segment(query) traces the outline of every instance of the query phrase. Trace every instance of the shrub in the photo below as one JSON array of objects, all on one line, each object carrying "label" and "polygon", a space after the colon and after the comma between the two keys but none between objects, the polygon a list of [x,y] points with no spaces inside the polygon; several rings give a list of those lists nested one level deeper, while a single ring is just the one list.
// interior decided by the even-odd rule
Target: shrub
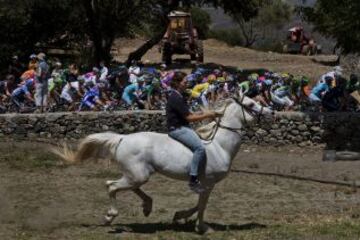
[{"label": "shrub", "polygon": [[258,50],[265,51],[269,51],[282,53],[283,51],[283,46],[282,42],[278,39],[275,39],[269,38],[258,42],[258,43],[254,45],[254,48]]},{"label": "shrub", "polygon": [[197,29],[200,39],[204,39],[207,38],[209,31],[209,27],[211,23],[211,19],[209,14],[205,11],[197,7],[193,7],[190,11],[192,18],[193,26]]},{"label": "shrub", "polygon": [[227,29],[215,30],[211,30],[209,33],[209,38],[213,38],[226,43],[231,46],[242,46],[244,42],[241,34],[239,30],[235,28],[231,29]]}]

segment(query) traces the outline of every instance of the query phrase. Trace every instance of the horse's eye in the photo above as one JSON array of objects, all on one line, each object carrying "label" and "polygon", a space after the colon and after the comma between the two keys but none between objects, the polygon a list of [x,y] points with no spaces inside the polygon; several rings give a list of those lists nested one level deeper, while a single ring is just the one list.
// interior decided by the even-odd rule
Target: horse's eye
[{"label": "horse's eye", "polygon": [[249,108],[253,108],[254,107],[254,103],[252,102],[247,105]]}]

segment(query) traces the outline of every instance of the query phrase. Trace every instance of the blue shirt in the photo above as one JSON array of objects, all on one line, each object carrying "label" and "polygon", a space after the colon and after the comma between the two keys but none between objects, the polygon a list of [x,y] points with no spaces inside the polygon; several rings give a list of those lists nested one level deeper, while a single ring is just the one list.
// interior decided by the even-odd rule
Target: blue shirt
[{"label": "blue shirt", "polygon": [[142,90],[142,86],[141,88],[138,83],[134,83],[129,85],[124,89],[124,93],[127,94],[132,94],[137,91]]},{"label": "blue shirt", "polygon": [[320,83],[318,84],[312,89],[311,93],[317,96],[317,97],[321,98],[321,94],[324,92],[328,91],[329,89],[329,88],[328,84],[324,83]]},{"label": "blue shirt", "polygon": [[15,89],[12,93],[12,97],[19,97],[21,96],[30,94],[30,92],[27,86],[25,85],[23,85]]}]

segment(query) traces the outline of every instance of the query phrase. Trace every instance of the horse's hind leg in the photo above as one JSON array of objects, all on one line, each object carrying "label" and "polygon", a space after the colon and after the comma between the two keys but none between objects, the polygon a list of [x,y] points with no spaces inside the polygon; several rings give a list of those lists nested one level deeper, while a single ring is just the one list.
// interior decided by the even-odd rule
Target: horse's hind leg
[{"label": "horse's hind leg", "polygon": [[116,194],[118,191],[122,191],[132,189],[134,186],[132,182],[125,176],[124,175],[121,179],[114,181],[107,181],[106,184],[108,188],[109,195],[111,203],[110,207],[105,218],[105,224],[111,224],[111,223],[115,218],[118,214],[118,211],[115,206],[116,202]]},{"label": "horse's hind leg", "polygon": [[185,221],[193,215],[198,211],[198,206],[196,206],[192,208],[187,210],[177,211],[174,216],[173,218],[173,222],[176,223],[178,223],[181,219],[185,219]]},{"label": "horse's hind leg", "polygon": [[142,208],[143,206],[143,212],[144,216],[148,217],[152,211],[152,198],[149,196],[139,188],[135,189],[132,191],[139,196],[143,201]]}]

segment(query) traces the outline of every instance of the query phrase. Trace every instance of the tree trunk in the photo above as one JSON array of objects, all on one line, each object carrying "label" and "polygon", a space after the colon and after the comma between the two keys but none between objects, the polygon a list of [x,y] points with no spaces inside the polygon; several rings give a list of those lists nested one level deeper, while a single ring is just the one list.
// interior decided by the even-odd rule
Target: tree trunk
[{"label": "tree trunk", "polygon": [[171,11],[177,8],[179,4],[179,0],[168,0],[167,6],[164,6],[163,10],[161,14],[159,14],[160,24],[162,28],[160,32],[147,41],[137,49],[129,54],[128,58],[126,61],[126,65],[129,66],[132,60],[139,60],[145,55],[147,51],[153,47],[161,41],[167,29],[167,26],[169,22],[168,15]]},{"label": "tree trunk", "polygon": [[129,66],[132,60],[139,60],[145,55],[147,51],[153,47],[161,41],[166,31],[166,28],[163,28],[165,29],[158,34],[159,35],[154,36],[150,39],[147,41],[137,49],[129,54],[128,58],[126,61],[126,65]]},{"label": "tree trunk", "polygon": [[102,31],[99,14],[99,10],[98,1],[83,0],[83,5],[86,11],[87,18],[89,19],[89,36],[93,43],[94,50],[93,63],[98,65],[102,61],[109,63],[111,59],[110,52],[111,48],[114,38],[113,36],[105,36],[103,31]]}]

